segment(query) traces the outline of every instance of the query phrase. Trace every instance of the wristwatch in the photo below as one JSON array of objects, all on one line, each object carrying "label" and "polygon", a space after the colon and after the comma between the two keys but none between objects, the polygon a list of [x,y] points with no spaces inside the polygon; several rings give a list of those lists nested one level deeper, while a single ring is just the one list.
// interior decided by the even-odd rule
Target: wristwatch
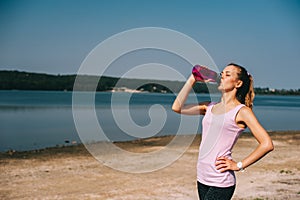
[{"label": "wristwatch", "polygon": [[237,167],[240,169],[238,170],[243,172],[244,170],[242,162],[241,161],[237,163]]}]

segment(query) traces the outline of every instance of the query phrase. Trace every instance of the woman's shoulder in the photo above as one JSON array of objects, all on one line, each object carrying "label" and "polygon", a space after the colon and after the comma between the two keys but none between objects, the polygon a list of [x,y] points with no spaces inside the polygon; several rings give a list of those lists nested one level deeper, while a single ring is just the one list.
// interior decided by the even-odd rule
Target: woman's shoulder
[{"label": "woman's shoulder", "polygon": [[247,113],[248,112],[252,112],[252,109],[247,106],[243,104],[240,104],[240,111]]},{"label": "woman's shoulder", "polygon": [[238,116],[243,117],[241,118],[246,117],[250,117],[248,116],[253,114],[253,113],[252,109],[243,104],[242,105],[241,103],[240,108],[238,112]]}]

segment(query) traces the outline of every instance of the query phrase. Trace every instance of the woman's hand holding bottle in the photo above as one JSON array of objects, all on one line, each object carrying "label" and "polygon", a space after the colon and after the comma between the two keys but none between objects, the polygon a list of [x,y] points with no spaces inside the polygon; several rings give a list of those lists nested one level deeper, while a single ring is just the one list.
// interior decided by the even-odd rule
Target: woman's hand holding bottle
[{"label": "woman's hand holding bottle", "polygon": [[217,73],[211,70],[205,66],[197,65],[195,65],[192,70],[192,73],[196,81],[205,82],[218,82],[219,77]]}]

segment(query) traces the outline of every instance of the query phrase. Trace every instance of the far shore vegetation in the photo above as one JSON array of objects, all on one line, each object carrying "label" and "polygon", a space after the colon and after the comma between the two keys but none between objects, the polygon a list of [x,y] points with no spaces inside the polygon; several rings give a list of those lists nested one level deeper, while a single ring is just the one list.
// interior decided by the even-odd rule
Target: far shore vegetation
[{"label": "far shore vegetation", "polygon": [[[42,90],[71,91],[75,90],[80,91],[127,91],[127,90],[139,92],[173,93],[177,93],[183,86],[184,82],[176,81],[151,80],[141,79],[129,79],[112,77],[102,76],[101,77],[85,75],[54,75],[38,73],[2,70],[0,73],[0,90]],[[300,89],[281,89],[261,88],[255,88],[255,93],[263,95],[300,95]],[[218,92],[216,84],[196,83],[193,90],[197,93],[213,93]],[[76,79],[76,88],[73,87]]]}]

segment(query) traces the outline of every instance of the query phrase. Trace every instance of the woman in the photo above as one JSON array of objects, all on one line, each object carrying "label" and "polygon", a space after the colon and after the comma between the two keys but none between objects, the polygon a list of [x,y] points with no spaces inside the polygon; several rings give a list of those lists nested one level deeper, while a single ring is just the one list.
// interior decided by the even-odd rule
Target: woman
[{"label": "woman", "polygon": [[[200,146],[197,168],[197,180],[198,192],[200,200],[217,199],[222,200],[231,199],[234,193],[236,181],[234,171],[239,171],[244,169],[257,161],[274,149],[272,141],[265,129],[260,124],[252,111],[252,104],[254,97],[254,93],[252,76],[241,66],[230,62],[221,73],[221,79],[218,88],[222,93],[221,99],[219,103],[211,102],[203,102],[196,105],[184,105],[189,93],[196,81],[193,75],[190,76],[175,100],[172,107],[173,111],[181,114],[194,115],[204,115],[202,123],[202,140]],[[259,143],[257,147],[252,153],[242,160],[238,162],[234,161],[231,156],[231,151],[239,135],[247,126]],[[205,80],[206,83],[211,80]]]}]

